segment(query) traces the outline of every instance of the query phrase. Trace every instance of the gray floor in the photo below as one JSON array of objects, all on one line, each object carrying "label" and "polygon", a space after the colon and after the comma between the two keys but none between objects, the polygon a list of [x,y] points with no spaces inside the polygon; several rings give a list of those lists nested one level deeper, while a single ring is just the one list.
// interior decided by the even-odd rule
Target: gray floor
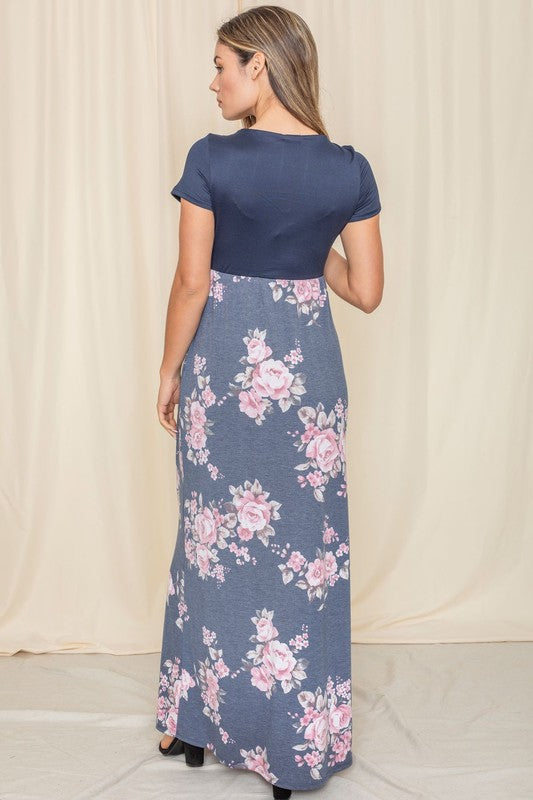
[{"label": "gray floor", "polygon": [[[508,642],[479,644],[357,645],[353,647],[354,723],[354,766],[331,777],[325,787],[311,792],[292,792],[292,798],[305,796],[365,800],[533,800],[533,643]],[[272,798],[272,789],[258,774],[222,766],[208,750],[203,769],[187,768],[183,755],[166,759],[156,750],[160,735],[154,728],[159,654],[132,656],[21,653],[0,659],[0,800],[86,800],[93,798],[120,800],[187,798]]]}]

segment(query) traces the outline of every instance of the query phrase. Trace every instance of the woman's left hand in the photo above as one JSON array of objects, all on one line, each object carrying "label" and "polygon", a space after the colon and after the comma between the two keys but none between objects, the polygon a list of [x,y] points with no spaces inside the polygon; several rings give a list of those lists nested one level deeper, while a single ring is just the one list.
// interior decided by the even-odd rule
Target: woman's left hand
[{"label": "woman's left hand", "polygon": [[162,426],[175,438],[177,433],[177,427],[174,415],[174,410],[179,404],[181,385],[181,375],[166,377],[160,374],[160,385],[157,403],[157,411],[159,420]]}]

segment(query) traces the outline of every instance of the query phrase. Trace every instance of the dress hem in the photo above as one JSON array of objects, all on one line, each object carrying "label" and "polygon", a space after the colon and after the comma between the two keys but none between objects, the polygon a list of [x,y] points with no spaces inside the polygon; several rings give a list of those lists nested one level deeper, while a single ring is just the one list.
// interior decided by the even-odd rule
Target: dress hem
[{"label": "dress hem", "polygon": [[[212,749],[208,747],[206,742],[192,741],[188,735],[184,740],[189,744],[206,749],[222,764],[232,769],[236,769],[243,770],[257,774],[268,784],[274,786],[278,785],[293,791],[300,791],[313,790],[322,787],[329,779],[333,774],[348,768],[353,765],[353,752],[351,751],[343,761],[329,768],[327,774],[320,780],[315,781],[311,784],[295,786],[287,786],[283,780],[278,779],[275,783],[266,779],[260,772],[244,765],[230,764],[226,761]],[[172,736],[176,735],[168,732],[165,726],[157,722],[155,726],[158,731],[165,735]],[[181,739],[181,735],[177,737]]]}]

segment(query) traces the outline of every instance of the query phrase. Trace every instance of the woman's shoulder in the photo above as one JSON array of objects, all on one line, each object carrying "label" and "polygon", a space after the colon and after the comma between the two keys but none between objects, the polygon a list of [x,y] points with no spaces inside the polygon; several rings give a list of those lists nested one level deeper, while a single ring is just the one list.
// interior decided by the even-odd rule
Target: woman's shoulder
[{"label": "woman's shoulder", "polygon": [[[208,161],[211,153],[221,153],[225,148],[232,150],[241,146],[246,137],[242,135],[244,128],[240,128],[233,132],[226,134],[208,132],[194,141],[190,147],[189,151],[191,158]],[[321,160],[328,151],[334,160],[340,159],[342,163],[351,165],[363,175],[371,170],[370,162],[366,155],[352,144],[341,144],[326,136],[321,138],[317,155]],[[263,145],[270,140],[268,138],[260,140]]]}]

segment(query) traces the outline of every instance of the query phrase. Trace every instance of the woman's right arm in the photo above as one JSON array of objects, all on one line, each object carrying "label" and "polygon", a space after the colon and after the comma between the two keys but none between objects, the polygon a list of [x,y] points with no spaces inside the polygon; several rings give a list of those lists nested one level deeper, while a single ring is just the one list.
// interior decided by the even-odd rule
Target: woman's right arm
[{"label": "woman's right arm", "polygon": [[182,362],[190,343],[194,337],[206,302],[209,294],[211,261],[214,238],[214,216],[213,212],[192,203],[182,197],[179,227],[179,254],[178,263],[170,294],[166,320],[164,352],[160,369],[160,377],[172,378],[179,374]]}]

